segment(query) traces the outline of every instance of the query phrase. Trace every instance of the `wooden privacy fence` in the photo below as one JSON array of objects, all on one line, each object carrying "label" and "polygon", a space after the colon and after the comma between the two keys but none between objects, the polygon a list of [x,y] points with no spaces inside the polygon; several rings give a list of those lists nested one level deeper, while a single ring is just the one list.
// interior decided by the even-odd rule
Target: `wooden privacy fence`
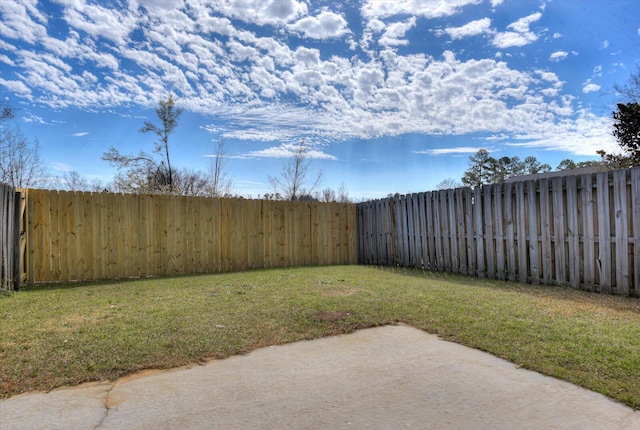
[{"label": "wooden privacy fence", "polygon": [[349,204],[204,198],[176,196],[26,190],[26,277],[29,282],[42,282],[101,279],[235,271],[256,268],[310,265],[354,264],[357,260],[356,215],[355,205]]},{"label": "wooden privacy fence", "polygon": [[14,187],[0,183],[0,291],[9,291],[19,289],[20,281],[20,203],[20,193],[17,193]]},{"label": "wooden privacy fence", "polygon": [[522,283],[568,285],[586,290],[621,295],[640,296],[640,168],[626,170],[483,186],[421,193],[357,204],[359,264],[413,266],[438,271],[517,281]]}]

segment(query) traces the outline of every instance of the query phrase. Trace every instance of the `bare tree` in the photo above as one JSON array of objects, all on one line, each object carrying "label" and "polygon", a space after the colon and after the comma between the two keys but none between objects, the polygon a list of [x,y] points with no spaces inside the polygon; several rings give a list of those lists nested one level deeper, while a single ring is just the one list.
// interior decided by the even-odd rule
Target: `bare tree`
[{"label": "bare tree", "polygon": [[336,192],[332,188],[328,187],[324,189],[323,189],[321,193],[321,201],[324,202],[333,202],[337,201]]},{"label": "bare tree", "polygon": [[42,160],[40,153],[40,146],[37,140],[29,141],[23,134],[19,127],[13,124],[5,124],[0,127],[0,182],[6,183],[15,187],[24,188],[34,188],[43,185],[48,181],[46,169]]},{"label": "bare tree", "polygon": [[209,196],[209,179],[205,173],[201,171],[188,169],[189,168],[183,168],[174,172],[174,192],[186,196]]},{"label": "bare tree", "polygon": [[452,178],[446,178],[437,184],[436,187],[439,190],[443,190],[459,188],[463,186],[461,183]]},{"label": "bare tree", "polygon": [[342,182],[338,190],[338,194],[337,198],[339,203],[352,203],[353,201],[351,197],[349,196],[349,192],[347,186],[345,182]]},{"label": "bare tree", "polygon": [[627,83],[623,85],[616,84],[615,87],[616,91],[621,94],[627,98],[629,102],[640,102],[640,66],[639,66],[635,73],[632,73]]},{"label": "bare tree", "polygon": [[0,101],[0,122],[4,121],[5,120],[13,119],[15,116],[15,111],[13,107],[7,102],[3,100],[4,101]]},{"label": "bare tree", "polygon": [[224,138],[218,139],[215,152],[211,158],[209,166],[209,190],[208,194],[212,197],[219,197],[231,194],[233,189],[233,180],[230,176],[226,158],[227,154],[226,147],[226,143]]},{"label": "bare tree", "polygon": [[153,153],[160,156],[160,162],[151,154],[142,151],[137,155],[124,155],[112,146],[109,151],[103,154],[102,159],[117,167],[119,172],[114,181],[115,187],[123,191],[142,192],[166,192],[173,193],[173,178],[174,172],[170,162],[169,137],[178,125],[178,119],[183,110],[176,107],[174,98],[171,94],[167,100],[160,100],[156,112],[161,124],[158,126],[146,120],[140,132],[145,133],[152,132],[159,138],[154,144]]},{"label": "bare tree", "polygon": [[297,147],[293,156],[284,166],[280,177],[268,177],[275,194],[281,194],[285,200],[298,200],[303,196],[306,198],[313,195],[320,184],[322,180],[322,172],[319,171],[309,186],[305,188],[305,181],[309,172],[310,162],[308,158],[309,147],[303,143]]},{"label": "bare tree", "polygon": [[58,182],[62,189],[75,192],[76,191],[82,191],[89,190],[90,186],[88,180],[75,170],[71,170],[63,173]]}]

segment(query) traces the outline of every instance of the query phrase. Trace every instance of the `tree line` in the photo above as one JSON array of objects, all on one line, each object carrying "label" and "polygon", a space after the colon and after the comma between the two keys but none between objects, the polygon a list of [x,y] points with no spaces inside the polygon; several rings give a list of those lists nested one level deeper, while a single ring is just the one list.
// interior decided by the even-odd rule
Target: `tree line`
[{"label": "tree line", "polygon": [[[185,168],[176,168],[171,163],[170,137],[178,125],[182,109],[177,106],[174,98],[171,94],[167,99],[159,101],[155,110],[159,123],[145,121],[139,132],[155,136],[152,152],[141,151],[136,154],[125,154],[113,146],[100,157],[118,170],[112,182],[107,184],[98,181],[90,182],[76,171],[65,172],[60,178],[49,175],[41,157],[39,141],[27,139],[15,121],[15,109],[5,101],[0,101],[0,182],[23,188],[51,186],[72,191],[105,191],[136,193],[152,193],[218,197],[234,196],[234,183],[227,164],[227,149],[224,139],[217,139],[207,172]],[[563,160],[554,170],[566,170],[589,166],[600,166],[606,170],[640,166],[640,66],[625,85],[616,85],[615,89],[627,100],[619,104],[612,115],[614,121],[612,134],[618,142],[620,151],[616,153],[598,152],[600,159],[577,163],[570,159]],[[351,202],[347,187],[343,182],[337,191],[329,187],[321,189],[323,179],[321,170],[311,177],[309,147],[303,141],[284,164],[279,176],[267,176],[273,191],[258,197],[274,200],[313,200],[329,202]],[[436,186],[441,189],[505,182],[509,178],[552,171],[552,167],[530,156],[520,160],[519,156],[495,158],[485,149],[481,149],[469,158],[469,166],[459,182],[451,178],[445,179]]]}]

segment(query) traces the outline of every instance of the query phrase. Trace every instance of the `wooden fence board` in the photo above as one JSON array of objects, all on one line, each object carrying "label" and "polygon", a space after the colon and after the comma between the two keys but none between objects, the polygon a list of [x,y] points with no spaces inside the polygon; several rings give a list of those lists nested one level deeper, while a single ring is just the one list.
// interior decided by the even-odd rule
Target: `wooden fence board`
[{"label": "wooden fence board", "polygon": [[516,228],[513,213],[513,184],[507,183],[504,187],[503,205],[505,238],[504,242],[505,246],[505,253],[507,265],[506,270],[508,281],[515,281],[517,277],[517,270],[516,261],[517,257],[516,250],[516,244],[517,246],[515,231]]},{"label": "wooden fence board", "polygon": [[465,229],[466,237],[466,243],[467,263],[466,274],[471,275],[475,274],[476,258],[474,242],[473,213],[473,206],[471,188],[465,187],[463,191]]},{"label": "wooden fence board", "polygon": [[582,260],[583,269],[582,288],[588,291],[593,291],[595,288],[595,271],[596,267],[595,246],[595,231],[593,190],[592,175],[585,175],[580,177],[581,191],[581,213],[583,241]]},{"label": "wooden fence board", "polygon": [[475,238],[476,250],[477,248],[476,259],[477,265],[476,272],[478,277],[482,278],[486,276],[486,270],[484,245],[485,241],[483,217],[484,212],[483,211],[482,188],[479,186],[474,189],[474,199],[473,212],[474,220]]},{"label": "wooden fence board", "polygon": [[487,277],[494,279],[496,278],[496,269],[495,262],[496,258],[495,247],[494,224],[494,212],[493,214],[494,205],[493,200],[496,196],[492,196],[492,187],[488,185],[482,187],[483,193],[484,219],[484,239],[486,254],[486,267]]},{"label": "wooden fence board", "polygon": [[552,179],[552,200],[553,222],[553,233],[552,237],[553,245],[553,258],[555,273],[554,283],[557,285],[564,285],[566,282],[566,268],[565,245],[565,230],[564,226],[565,218],[564,204],[563,181],[563,177],[557,177]]},{"label": "wooden fence board", "polygon": [[540,249],[541,253],[542,269],[542,276],[543,284],[552,284],[553,276],[553,267],[551,235],[552,220],[551,219],[551,206],[549,195],[548,179],[543,179],[539,181],[540,215],[540,239],[541,245]]},{"label": "wooden fence board", "polygon": [[613,201],[615,236],[615,272],[616,276],[615,281],[616,294],[625,295],[629,294],[628,254],[629,254],[628,238],[629,236],[627,214],[627,192],[626,171],[621,170],[613,172]]},{"label": "wooden fence board", "polygon": [[539,216],[534,216],[534,214],[540,214],[539,195],[535,180],[525,181],[525,189],[527,193],[527,207],[526,211],[528,215],[529,257],[529,265],[530,279],[532,284],[537,284],[541,282],[542,278],[541,272],[540,253],[541,252],[539,234]]},{"label": "wooden fence board", "polygon": [[580,283],[580,257],[579,234],[578,211],[579,206],[578,199],[578,194],[577,181],[575,176],[568,176],[565,181],[566,193],[566,203],[567,237],[569,277],[569,285],[574,288],[578,288]]},{"label": "wooden fence board", "polygon": [[630,170],[631,202],[631,213],[633,216],[632,228],[633,232],[633,282],[634,296],[640,297],[640,215],[640,168]]},{"label": "wooden fence board", "polygon": [[597,189],[597,206],[601,209],[598,216],[598,256],[599,282],[599,291],[603,293],[610,294],[612,289],[611,262],[611,238],[609,208],[610,203],[608,173],[606,172],[596,173]]},{"label": "wooden fence board", "polygon": [[524,182],[517,182],[515,185],[515,213],[514,222],[516,226],[517,247],[518,281],[525,284],[528,280],[527,241],[526,236],[527,209],[525,205]]},{"label": "wooden fence board", "polygon": [[495,263],[497,279],[506,280],[505,255],[504,232],[504,222],[503,218],[504,214],[502,190],[502,186],[498,184],[492,185],[493,203],[493,220],[495,243]]},{"label": "wooden fence board", "polygon": [[[493,278],[554,285],[568,285],[572,287],[630,296],[639,295],[640,267],[640,168],[627,171],[537,179],[520,182],[430,192],[383,199],[378,206],[383,209],[386,202],[394,207],[385,219],[385,225],[393,226],[393,239],[388,243],[388,252],[398,264],[420,267],[437,271],[466,273]],[[373,211],[380,210],[364,203],[357,206]],[[388,264],[382,259],[372,258],[371,264]]]}]

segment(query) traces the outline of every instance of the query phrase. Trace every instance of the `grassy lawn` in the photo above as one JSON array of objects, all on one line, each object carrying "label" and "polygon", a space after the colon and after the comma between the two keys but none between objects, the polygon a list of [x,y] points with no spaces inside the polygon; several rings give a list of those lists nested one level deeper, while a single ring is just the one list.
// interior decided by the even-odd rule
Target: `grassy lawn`
[{"label": "grassy lawn", "polygon": [[518,284],[409,270],[354,266],[260,270],[250,272],[122,282],[110,282],[43,286],[0,297],[0,396],[4,397],[31,390],[42,390],[89,381],[110,380],[147,368],[168,368],[247,352],[260,347],[342,333],[390,323],[403,322],[464,345],[481,349],[530,369],[551,375],[602,393],[638,410],[640,405],[640,300],[585,293],[564,288],[524,286]]}]

